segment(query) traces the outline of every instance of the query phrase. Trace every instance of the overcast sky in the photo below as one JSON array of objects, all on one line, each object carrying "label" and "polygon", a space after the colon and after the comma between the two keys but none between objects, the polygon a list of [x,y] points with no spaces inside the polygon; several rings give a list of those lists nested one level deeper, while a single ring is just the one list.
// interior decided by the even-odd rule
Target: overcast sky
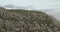
[{"label": "overcast sky", "polygon": [[0,0],[0,5],[13,5],[17,6],[30,7],[35,7],[41,9],[46,9],[51,8],[60,9],[60,0]]}]

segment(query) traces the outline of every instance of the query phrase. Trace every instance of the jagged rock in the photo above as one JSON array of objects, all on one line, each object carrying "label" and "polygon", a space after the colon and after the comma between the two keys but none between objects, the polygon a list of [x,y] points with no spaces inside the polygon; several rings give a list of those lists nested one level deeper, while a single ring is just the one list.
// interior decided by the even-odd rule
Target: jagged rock
[{"label": "jagged rock", "polygon": [[56,25],[53,23],[51,22],[54,22],[52,18],[50,16],[43,12],[38,11],[34,11],[22,10],[11,10],[5,9],[1,7],[0,8],[0,32],[60,32],[60,28]]}]

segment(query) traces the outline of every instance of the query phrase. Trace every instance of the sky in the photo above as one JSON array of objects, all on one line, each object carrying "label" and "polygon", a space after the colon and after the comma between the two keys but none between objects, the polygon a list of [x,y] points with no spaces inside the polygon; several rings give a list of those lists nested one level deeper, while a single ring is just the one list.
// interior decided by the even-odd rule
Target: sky
[{"label": "sky", "polygon": [[52,8],[56,9],[60,9],[60,0],[0,0],[0,4],[1,6],[8,5],[20,6],[25,7],[34,7],[38,9],[52,9]]}]

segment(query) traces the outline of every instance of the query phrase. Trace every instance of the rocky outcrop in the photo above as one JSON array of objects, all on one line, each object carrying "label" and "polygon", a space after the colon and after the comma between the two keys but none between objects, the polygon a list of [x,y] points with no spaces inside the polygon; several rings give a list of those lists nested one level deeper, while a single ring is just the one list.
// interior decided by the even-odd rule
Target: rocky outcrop
[{"label": "rocky outcrop", "polygon": [[[21,10],[9,10],[5,9],[7,10],[3,9],[1,10],[0,8],[0,13],[1,11],[0,16],[0,32],[60,32],[60,28],[56,25],[53,23],[53,20],[50,16],[43,12],[37,11],[33,11]],[[3,11],[3,12],[2,13],[2,11]]]}]

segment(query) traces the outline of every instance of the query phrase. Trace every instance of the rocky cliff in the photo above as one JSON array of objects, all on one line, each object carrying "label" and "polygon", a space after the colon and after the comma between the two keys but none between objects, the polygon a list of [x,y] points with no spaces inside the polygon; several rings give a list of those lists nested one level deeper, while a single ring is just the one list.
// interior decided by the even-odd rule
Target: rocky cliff
[{"label": "rocky cliff", "polygon": [[52,22],[54,22],[52,18],[50,16],[43,12],[37,11],[33,11],[23,10],[19,9],[21,10],[14,9],[16,10],[11,10],[5,9],[1,7],[0,8],[0,32],[60,32],[60,27],[59,27]]}]

